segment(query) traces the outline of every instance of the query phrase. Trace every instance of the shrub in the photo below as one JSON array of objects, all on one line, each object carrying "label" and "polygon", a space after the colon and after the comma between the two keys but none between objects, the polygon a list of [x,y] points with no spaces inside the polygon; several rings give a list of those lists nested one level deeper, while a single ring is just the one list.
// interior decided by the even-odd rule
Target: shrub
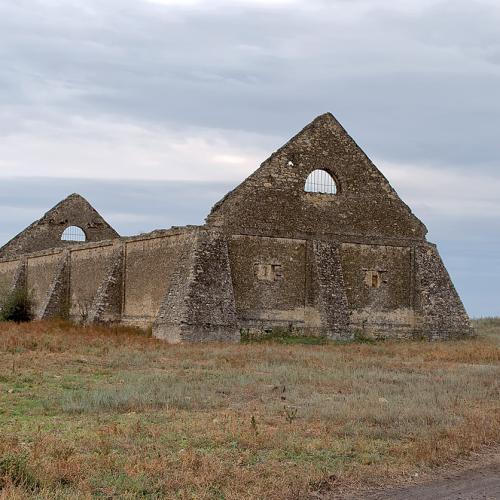
[{"label": "shrub", "polygon": [[32,300],[28,291],[24,288],[20,289],[15,289],[8,293],[6,295],[0,304],[0,321],[7,321],[24,322],[32,320]]}]

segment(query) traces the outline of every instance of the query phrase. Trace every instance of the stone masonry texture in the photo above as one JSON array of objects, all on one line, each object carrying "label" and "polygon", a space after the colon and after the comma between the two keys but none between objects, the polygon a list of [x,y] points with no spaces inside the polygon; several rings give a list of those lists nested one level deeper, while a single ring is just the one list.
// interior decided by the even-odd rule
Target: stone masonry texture
[{"label": "stone masonry texture", "polygon": [[42,218],[32,224],[12,239],[0,249],[0,258],[10,257],[52,248],[68,246],[72,243],[60,240],[62,233],[68,226],[76,226],[83,230],[87,241],[96,241],[120,237],[111,227],[83,197],[77,194],[71,194],[46,213]]},{"label": "stone masonry texture", "polygon": [[[402,201],[387,180],[330,113],[321,115],[266,160],[257,170],[213,207],[204,225],[162,230],[131,237],[120,237],[85,199],[73,193],[0,249],[0,295],[24,286],[33,294],[36,318],[67,316],[78,322],[122,323],[152,329],[154,336],[170,342],[239,341],[241,334],[264,335],[279,331],[302,335],[323,336],[334,339],[349,339],[358,335],[377,338],[413,338],[444,339],[473,335],[469,319],[435,246],[426,240],[426,227]],[[86,242],[63,241],[60,236],[69,225],[83,229]],[[318,185],[306,189],[306,179],[320,171],[320,179],[330,179],[335,192]]]}]

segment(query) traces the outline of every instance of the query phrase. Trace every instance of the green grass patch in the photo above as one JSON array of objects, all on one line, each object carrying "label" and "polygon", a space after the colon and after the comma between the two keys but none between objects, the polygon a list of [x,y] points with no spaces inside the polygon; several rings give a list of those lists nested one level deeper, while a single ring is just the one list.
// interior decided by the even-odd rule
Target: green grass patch
[{"label": "green grass patch", "polygon": [[323,345],[333,343],[331,340],[324,336],[310,336],[297,334],[288,329],[280,328],[273,328],[263,333],[259,332],[251,332],[247,330],[241,330],[241,342],[245,344],[271,343],[289,345]]}]

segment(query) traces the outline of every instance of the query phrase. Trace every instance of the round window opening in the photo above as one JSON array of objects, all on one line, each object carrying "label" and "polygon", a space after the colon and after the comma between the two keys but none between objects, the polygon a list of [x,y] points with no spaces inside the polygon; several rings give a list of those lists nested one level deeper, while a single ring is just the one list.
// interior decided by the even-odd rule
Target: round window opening
[{"label": "round window opening", "polygon": [[61,238],[61,240],[66,241],[71,241],[82,242],[86,241],[86,236],[84,232],[80,227],[74,226],[68,226],[63,232]]},{"label": "round window opening", "polygon": [[337,194],[337,185],[335,181],[331,175],[327,171],[320,169],[316,169],[310,173],[306,180],[304,188],[305,192],[313,193],[328,194],[333,195]]}]

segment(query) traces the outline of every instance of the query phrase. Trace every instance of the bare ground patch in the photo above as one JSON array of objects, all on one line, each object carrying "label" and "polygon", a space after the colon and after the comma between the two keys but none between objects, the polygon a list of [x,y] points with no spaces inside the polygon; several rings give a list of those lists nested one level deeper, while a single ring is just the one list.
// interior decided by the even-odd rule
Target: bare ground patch
[{"label": "bare ground patch", "polygon": [[[483,449],[479,452],[471,453],[465,458],[454,460],[444,466],[421,475],[417,475],[399,485],[393,484],[391,488],[386,487],[375,491],[358,492],[349,498],[362,498],[366,500],[433,500],[438,498],[442,500],[495,500],[500,498],[500,448],[496,447]],[[330,496],[330,500],[334,500],[334,496]]]}]

